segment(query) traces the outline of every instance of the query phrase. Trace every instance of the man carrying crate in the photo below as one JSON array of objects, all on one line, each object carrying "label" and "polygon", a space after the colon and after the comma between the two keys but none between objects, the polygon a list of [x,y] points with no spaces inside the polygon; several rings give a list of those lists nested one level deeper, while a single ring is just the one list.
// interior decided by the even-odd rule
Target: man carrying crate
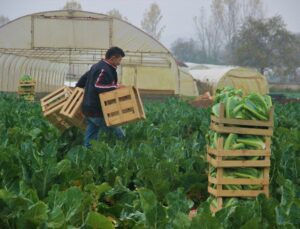
[{"label": "man carrying crate", "polygon": [[85,89],[82,107],[82,111],[86,118],[87,123],[87,127],[84,140],[84,144],[87,148],[91,146],[90,141],[98,139],[100,130],[114,133],[120,139],[125,137],[123,130],[119,127],[107,127],[104,119],[98,94],[114,90],[120,87],[118,83],[117,70],[116,72],[117,66],[121,64],[122,59],[125,55],[122,49],[118,47],[112,47],[107,50],[105,55],[105,59],[100,61],[92,66],[79,80],[76,85],[76,87],[84,88]]}]

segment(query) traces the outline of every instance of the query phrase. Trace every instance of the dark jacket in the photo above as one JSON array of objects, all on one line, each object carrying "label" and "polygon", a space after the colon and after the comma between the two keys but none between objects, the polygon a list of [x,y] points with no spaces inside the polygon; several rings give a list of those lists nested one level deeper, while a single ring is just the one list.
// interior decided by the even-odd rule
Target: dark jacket
[{"label": "dark jacket", "polygon": [[117,81],[118,83],[116,68],[104,60],[102,60],[92,66],[90,70],[85,73],[79,80],[76,85],[76,87],[84,88],[85,89],[82,107],[82,111],[85,116],[92,117],[102,117],[103,115],[100,102],[99,95],[101,93],[113,90],[117,88]]}]

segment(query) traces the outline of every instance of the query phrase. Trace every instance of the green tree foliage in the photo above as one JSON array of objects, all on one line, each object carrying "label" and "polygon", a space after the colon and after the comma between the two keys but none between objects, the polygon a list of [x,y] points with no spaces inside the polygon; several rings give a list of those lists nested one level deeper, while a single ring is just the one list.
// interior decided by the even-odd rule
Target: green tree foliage
[{"label": "green tree foliage", "polygon": [[150,7],[144,14],[144,15],[143,19],[141,23],[141,27],[142,29],[153,37],[158,40],[160,40],[163,30],[164,32],[165,26],[162,26],[162,27],[159,25],[163,17],[161,13],[161,11],[159,7],[156,3],[152,3],[150,6]]},{"label": "green tree foliage", "polygon": [[246,21],[234,38],[231,46],[232,48],[232,60],[233,64],[257,68],[263,73],[264,69],[267,67],[274,67],[286,73],[289,72],[294,71],[297,66],[299,66],[299,60],[297,57],[297,50],[299,50],[299,43],[294,35],[287,30],[285,25],[280,15],[266,20],[258,20],[250,19]]},{"label": "green tree foliage", "polygon": [[188,40],[181,39],[177,39],[172,45],[171,49],[173,54],[174,54],[177,59],[182,61],[189,62],[203,63],[207,62],[207,57],[205,53],[199,48],[197,43],[196,41],[192,39]]},{"label": "green tree foliage", "polygon": [[196,40],[202,52],[206,54],[208,62],[228,64],[229,61],[225,58],[227,51],[230,47],[233,38],[241,26],[249,17],[257,19],[263,18],[263,0],[249,0],[245,1],[233,0],[212,0],[209,13],[207,13],[206,9],[202,8],[197,16],[193,17],[196,31]]},{"label": "green tree foliage", "polygon": [[80,3],[74,0],[69,0],[71,1],[66,2],[65,6],[62,8],[65,10],[82,10],[82,7]]},{"label": "green tree foliage", "polygon": [[108,10],[107,15],[117,18],[118,19],[119,19],[123,20],[128,21],[128,18],[122,15],[120,11],[116,9],[113,9],[109,11]]},{"label": "green tree foliage", "polygon": [[4,16],[0,16],[0,26],[1,26],[7,23],[8,21],[9,23],[9,18],[8,18]]}]

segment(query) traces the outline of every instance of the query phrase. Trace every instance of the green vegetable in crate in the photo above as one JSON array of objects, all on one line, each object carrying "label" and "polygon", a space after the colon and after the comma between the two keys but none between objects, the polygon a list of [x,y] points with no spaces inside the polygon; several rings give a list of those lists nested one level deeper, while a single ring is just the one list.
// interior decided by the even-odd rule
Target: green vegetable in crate
[{"label": "green vegetable in crate", "polygon": [[218,104],[213,105],[212,110],[212,114],[217,117],[221,116],[220,115],[220,103],[216,103]]},{"label": "green vegetable in crate", "polygon": [[21,82],[25,81],[29,81],[32,80],[32,77],[28,75],[24,75],[22,76],[21,76],[20,80]]},{"label": "green vegetable in crate", "polygon": [[206,139],[207,143],[210,147],[215,148],[217,147],[217,143],[218,139],[220,136],[220,134],[215,132],[216,131],[209,130],[205,137],[206,137]]},{"label": "green vegetable in crate", "polygon": [[215,99],[215,103],[225,103],[228,98],[233,96],[237,96],[242,97],[243,95],[243,91],[240,89],[236,89],[232,87],[228,86],[223,88],[219,88],[216,90]]},{"label": "green vegetable in crate", "polygon": [[241,143],[245,145],[245,148],[250,149],[264,150],[266,147],[266,146],[262,138],[263,137],[252,136],[250,137],[238,137],[236,140],[237,143]]},{"label": "green vegetable in crate", "polygon": [[243,108],[249,112],[250,115],[251,113],[251,119],[258,120],[265,120],[265,121],[269,119],[269,117],[267,115],[263,114],[262,108],[261,110],[255,103],[254,103],[250,100],[246,99],[244,103]]},{"label": "green vegetable in crate", "polygon": [[227,102],[226,100],[225,113],[225,117],[228,118],[235,118],[234,108],[238,106],[238,104],[239,106],[242,100],[240,97],[236,96],[231,96],[233,97],[228,97]]},{"label": "green vegetable in crate", "polygon": [[238,90],[231,87],[226,87],[222,89],[217,89],[214,104],[212,108],[212,114],[219,118],[220,107],[220,103],[224,103],[225,107],[225,118],[235,118],[249,120],[263,120],[265,121],[269,119],[269,111],[272,106],[272,102],[271,97],[267,95],[263,96],[257,93],[252,93],[242,98],[243,94],[241,89]]},{"label": "green vegetable in crate", "polygon": [[229,134],[225,140],[224,147],[225,151],[226,150],[232,149],[232,145],[235,143],[238,136],[237,134]]},{"label": "green vegetable in crate", "polygon": [[[258,179],[263,178],[263,171],[262,169],[250,168],[239,168],[235,169],[227,169],[223,171],[223,176],[227,178],[239,178],[254,179]],[[262,185],[240,185],[240,190],[257,190],[262,188]],[[230,185],[230,188],[238,188],[234,186],[231,187]]]},{"label": "green vegetable in crate", "polygon": [[228,176],[235,178],[244,178],[255,179],[262,178],[263,174],[263,173],[262,169],[250,168],[237,168],[235,169],[227,169],[223,171],[223,175],[224,173],[227,177]]}]

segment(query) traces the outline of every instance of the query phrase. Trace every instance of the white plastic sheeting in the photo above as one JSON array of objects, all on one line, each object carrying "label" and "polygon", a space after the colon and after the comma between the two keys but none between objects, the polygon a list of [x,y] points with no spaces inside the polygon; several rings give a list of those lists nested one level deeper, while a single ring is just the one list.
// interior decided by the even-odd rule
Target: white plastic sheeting
[{"label": "white plastic sheeting", "polygon": [[[219,67],[210,69],[196,70],[191,70],[189,71],[193,78],[199,82],[202,88],[207,89],[206,85],[210,86],[211,90],[211,94],[215,92],[217,88],[221,88],[225,86],[231,86],[237,88],[243,89],[246,94],[253,92],[257,92],[263,94],[269,93],[268,84],[266,77],[255,70],[247,68],[225,66],[223,67]],[[202,89],[199,89],[199,93],[203,93]]]},{"label": "white plastic sheeting", "polygon": [[13,55],[3,54],[0,53],[0,91],[11,92],[17,91],[20,76],[27,74],[32,76],[36,81],[36,92],[49,92],[54,90],[61,85],[63,85],[65,76],[68,70],[68,64],[54,63],[48,61],[28,58]]}]

